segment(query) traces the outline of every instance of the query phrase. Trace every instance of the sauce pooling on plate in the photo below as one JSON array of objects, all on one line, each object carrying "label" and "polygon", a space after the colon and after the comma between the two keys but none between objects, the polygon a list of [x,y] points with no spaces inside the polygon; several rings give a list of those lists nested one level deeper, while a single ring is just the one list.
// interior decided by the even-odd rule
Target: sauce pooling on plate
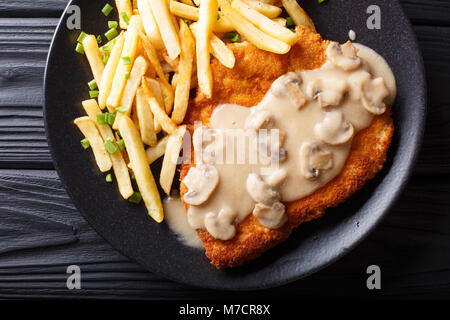
[{"label": "sauce pooling on plate", "polygon": [[191,229],[205,229],[215,238],[225,240],[233,238],[236,232],[235,225],[245,219],[249,214],[253,214],[264,227],[279,228],[288,220],[283,202],[293,201],[309,195],[332,180],[341,172],[350,151],[352,139],[357,133],[370,125],[374,117],[385,112],[387,104],[392,104],[396,93],[395,79],[387,63],[374,51],[362,45],[353,46],[350,42],[342,45],[332,41],[326,50],[327,60],[320,69],[290,72],[276,79],[259,105],[250,108],[229,104],[219,105],[212,114],[209,127],[200,126],[194,130],[193,141],[196,167],[191,167],[183,182],[188,190],[184,195],[184,200],[189,206],[187,219]]}]

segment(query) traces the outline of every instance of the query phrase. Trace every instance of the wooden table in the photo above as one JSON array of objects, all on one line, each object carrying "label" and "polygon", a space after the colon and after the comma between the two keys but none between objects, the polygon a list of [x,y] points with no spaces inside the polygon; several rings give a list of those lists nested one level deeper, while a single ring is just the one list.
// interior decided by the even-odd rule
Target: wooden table
[{"label": "wooden table", "polygon": [[[241,298],[302,297],[353,298],[369,297],[382,298],[450,298],[450,109],[450,39],[450,2],[446,0],[405,0],[401,1],[412,22],[421,46],[426,67],[429,90],[428,116],[425,137],[420,156],[410,181],[402,196],[383,222],[360,246],[334,265],[310,277],[280,288],[254,292],[227,292],[204,290],[171,282],[146,271],[120,254],[93,231],[77,211],[66,194],[53,167],[46,141],[42,112],[42,83],[47,51],[56,25],[67,0],[0,0],[0,298],[77,298],[164,299],[226,297]],[[82,290],[68,290],[66,286],[66,267],[72,263],[82,266]],[[382,274],[382,289],[369,291],[366,286],[366,267],[373,264],[380,265]]]}]

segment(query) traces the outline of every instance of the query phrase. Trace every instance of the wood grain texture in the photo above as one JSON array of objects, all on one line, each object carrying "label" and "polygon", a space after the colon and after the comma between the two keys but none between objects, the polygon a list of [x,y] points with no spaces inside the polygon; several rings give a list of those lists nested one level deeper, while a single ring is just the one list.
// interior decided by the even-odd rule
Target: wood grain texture
[{"label": "wood grain texture", "polygon": [[[42,81],[46,55],[53,31],[67,0],[28,0],[14,1],[0,0],[0,169],[0,237],[0,298],[43,298],[48,297],[71,298],[169,299],[192,298],[270,298],[293,297],[297,299],[325,297],[332,298],[448,298],[450,294],[450,211],[450,148],[444,146],[450,145],[450,91],[447,87],[450,82],[450,3],[446,0],[403,0],[402,4],[413,23],[421,46],[426,66],[429,91],[428,116],[424,143],[413,177],[396,205],[381,225],[355,250],[334,265],[308,278],[280,288],[255,292],[214,292],[177,284],[149,273],[117,252],[90,228],[71,203],[54,171],[49,169],[52,165],[45,137],[42,114]],[[374,293],[366,289],[366,267],[371,264],[379,264],[383,271],[382,290]],[[66,269],[69,264],[81,265],[82,272],[82,290],[67,290],[65,283],[67,278]]]}]

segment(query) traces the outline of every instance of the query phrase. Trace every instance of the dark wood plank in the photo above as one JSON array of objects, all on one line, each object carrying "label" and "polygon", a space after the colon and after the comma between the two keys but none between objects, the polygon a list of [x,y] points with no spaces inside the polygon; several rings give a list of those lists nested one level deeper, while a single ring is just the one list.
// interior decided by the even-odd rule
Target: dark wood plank
[{"label": "dark wood plank", "polygon": [[68,2],[67,0],[0,0],[0,17],[59,17],[64,9]]}]

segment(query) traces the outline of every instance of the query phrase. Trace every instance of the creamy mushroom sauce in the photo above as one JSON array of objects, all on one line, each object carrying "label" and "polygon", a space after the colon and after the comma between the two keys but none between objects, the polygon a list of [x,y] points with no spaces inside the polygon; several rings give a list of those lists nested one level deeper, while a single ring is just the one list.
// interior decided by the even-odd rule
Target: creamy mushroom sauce
[{"label": "creamy mushroom sauce", "polygon": [[[353,46],[349,41],[344,46],[332,41],[326,50],[327,62],[319,69],[287,73],[276,80],[259,104],[251,108],[228,104],[219,105],[211,116],[209,128],[200,127],[195,130],[193,138],[196,167],[192,167],[182,182],[189,188],[183,199],[190,205],[188,212],[188,223],[194,229],[206,229],[213,237],[224,240],[232,239],[236,232],[235,226],[250,214],[254,215],[264,227],[279,228],[287,221],[283,202],[293,201],[309,195],[336,177],[343,168],[350,150],[352,138],[361,130],[369,126],[375,115],[385,113],[385,103],[392,104],[396,93],[395,78],[386,61],[374,51],[362,45]],[[244,163],[230,163],[226,161],[217,161],[217,150],[222,151],[230,137],[226,129],[241,129],[249,139],[245,146]],[[250,162],[253,143],[268,148],[272,167],[265,161]],[[264,138],[255,133],[262,129],[271,130],[278,129],[277,140]]]}]

